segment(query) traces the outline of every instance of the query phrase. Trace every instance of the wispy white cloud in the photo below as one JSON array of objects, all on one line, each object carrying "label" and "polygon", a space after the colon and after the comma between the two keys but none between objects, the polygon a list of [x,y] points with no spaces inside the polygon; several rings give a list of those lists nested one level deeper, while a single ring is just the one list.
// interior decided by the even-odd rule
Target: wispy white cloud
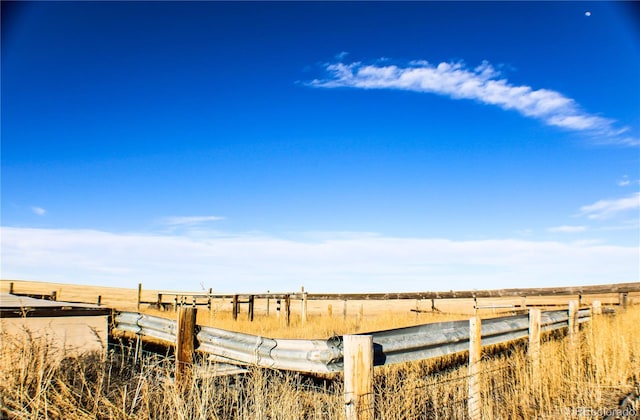
[{"label": "wispy white cloud", "polygon": [[169,217],[161,218],[160,222],[165,225],[174,226],[193,226],[205,223],[223,220],[226,218],[219,216],[173,216]]},{"label": "wispy white cloud", "polygon": [[626,175],[619,180],[618,179],[617,185],[622,187],[627,186],[629,186],[631,183],[628,176]]},{"label": "wispy white cloud", "polygon": [[621,187],[625,187],[633,185],[640,185],[640,180],[636,179],[637,180],[631,180],[628,175],[624,175],[622,178],[617,181],[617,185]]},{"label": "wispy white cloud", "polygon": [[147,288],[201,290],[201,284],[222,292],[234,292],[276,290],[285,291],[298,290],[303,284],[309,291],[394,291],[551,286],[638,281],[639,246],[616,246],[586,242],[564,242],[503,239],[464,241],[430,238],[402,238],[371,234],[321,235],[322,239],[293,240],[267,235],[251,234],[201,237],[136,233],[124,234],[90,230],[35,229],[4,227],[0,232],[2,243],[2,277],[128,287],[141,281]]},{"label": "wispy white cloud", "polygon": [[560,226],[548,228],[548,231],[554,233],[579,233],[584,232],[588,229],[584,226],[577,226],[564,225]]},{"label": "wispy white cloud", "polygon": [[601,200],[589,205],[582,206],[578,215],[586,217],[590,219],[608,219],[618,215],[621,213],[640,209],[640,192],[635,192],[625,197],[614,199]]},{"label": "wispy white cloud", "polygon": [[32,206],[31,209],[31,211],[35,214],[39,216],[43,216],[48,212],[44,208],[36,206]]},{"label": "wispy white cloud", "polygon": [[629,129],[625,127],[617,128],[615,120],[587,113],[573,100],[556,91],[548,89],[534,89],[530,86],[510,84],[491,64],[485,61],[474,69],[467,68],[464,64],[442,62],[436,65],[419,59],[404,66],[386,65],[381,62],[366,65],[359,61],[348,64],[341,62],[325,64],[326,78],[313,80],[307,84],[314,87],[325,88],[347,87],[366,89],[395,89],[438,94],[457,99],[470,99],[486,104],[494,105],[506,110],[514,110],[525,116],[538,119],[550,125],[573,131],[588,133],[595,142],[633,146],[640,146],[640,139],[625,134]]}]

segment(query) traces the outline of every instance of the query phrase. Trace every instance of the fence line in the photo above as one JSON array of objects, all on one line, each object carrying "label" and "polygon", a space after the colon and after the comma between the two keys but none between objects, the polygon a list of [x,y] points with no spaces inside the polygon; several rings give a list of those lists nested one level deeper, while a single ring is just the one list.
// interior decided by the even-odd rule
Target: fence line
[{"label": "fence line", "polygon": [[[198,344],[196,351],[211,355],[213,360],[224,362],[310,373],[327,373],[343,371],[343,337],[310,340],[296,339],[277,339],[201,326],[195,333]],[[373,336],[374,366],[381,366],[446,356],[468,350],[469,341],[468,321],[448,321],[403,328],[359,334]],[[115,329],[176,344],[177,324],[174,320],[133,312],[118,312],[115,317]],[[505,343],[529,337],[529,315],[525,314],[482,320],[482,347]],[[569,318],[566,309],[541,312],[541,332],[549,332],[569,327]],[[577,311],[577,324],[589,321],[592,311],[588,308]]]},{"label": "fence line", "polygon": [[[214,293],[211,288],[206,292],[193,292],[159,291],[155,300],[142,300],[142,283],[138,283],[137,311],[139,312],[142,304],[153,306],[165,310],[172,308],[175,312],[181,306],[205,307],[209,310],[211,319],[215,311],[214,300],[228,299],[232,307],[233,320],[238,319],[242,305],[248,305],[247,316],[250,321],[254,320],[255,301],[259,299],[266,300],[266,312],[269,316],[270,301],[274,300],[276,304],[276,316],[280,318],[282,308],[284,312],[283,321],[288,326],[291,320],[291,300],[300,301],[300,318],[303,325],[307,322],[308,314],[307,305],[309,300],[320,301],[343,301],[343,317],[347,318],[347,302],[352,301],[391,300],[431,300],[431,312],[438,311],[435,300],[452,299],[473,299],[475,312],[479,309],[502,309],[522,310],[528,307],[536,307],[542,304],[524,304],[526,297],[577,297],[578,302],[582,303],[584,297],[591,295],[612,295],[617,297],[617,304],[625,308],[630,302],[629,293],[640,293],[640,282],[605,285],[553,288],[525,288],[437,292],[407,292],[397,293],[337,294],[307,293],[303,286],[299,292],[268,293],[254,293],[234,294]],[[512,305],[479,305],[477,300],[482,298],[522,298],[524,303]],[[565,304],[552,303],[541,305],[547,307],[558,306],[565,306]],[[416,302],[416,308],[411,310],[417,313],[424,312],[418,308]],[[360,305],[359,316],[363,317],[363,306]],[[327,312],[332,313],[333,309],[330,304]]]},{"label": "fence line", "polygon": [[[480,419],[482,410],[481,377],[483,373],[480,366],[482,347],[507,343],[528,337],[531,352],[528,356],[534,360],[538,357],[536,342],[540,340],[539,331],[549,332],[567,328],[570,341],[574,341],[579,324],[591,320],[591,308],[579,309],[578,301],[571,301],[568,311],[542,311],[532,308],[528,314],[482,320],[476,316],[467,321],[450,321],[341,337],[335,337],[325,340],[276,339],[229,331],[182,322],[177,326],[175,321],[139,313],[121,312],[115,316],[115,329],[155,338],[176,344],[185,336],[198,343],[191,346],[191,353],[196,351],[209,355],[211,360],[244,366],[248,365],[307,373],[319,373],[344,372],[345,382],[344,398],[346,418],[350,420],[373,418],[372,381],[361,378],[373,378],[373,366],[388,365],[445,356],[469,350],[469,373],[466,378],[468,387],[467,415],[472,419]],[[192,356],[187,355],[176,358],[176,366],[191,362]],[[187,312],[194,321],[196,309],[188,308]],[[182,375],[178,367],[177,380]],[[370,350],[370,363],[367,355]],[[370,343],[363,347],[364,342]]]}]

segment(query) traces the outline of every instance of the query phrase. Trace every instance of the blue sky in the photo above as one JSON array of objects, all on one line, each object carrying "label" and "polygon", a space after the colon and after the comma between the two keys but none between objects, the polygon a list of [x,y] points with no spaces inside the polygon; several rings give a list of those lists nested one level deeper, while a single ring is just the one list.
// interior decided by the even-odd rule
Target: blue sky
[{"label": "blue sky", "polygon": [[2,278],[126,286],[142,282],[149,288],[194,290],[202,287],[225,291],[295,290],[304,284],[309,291],[435,290],[587,284],[640,280],[640,30],[631,17],[638,11],[632,3],[568,2],[251,3],[197,2],[2,2]]}]

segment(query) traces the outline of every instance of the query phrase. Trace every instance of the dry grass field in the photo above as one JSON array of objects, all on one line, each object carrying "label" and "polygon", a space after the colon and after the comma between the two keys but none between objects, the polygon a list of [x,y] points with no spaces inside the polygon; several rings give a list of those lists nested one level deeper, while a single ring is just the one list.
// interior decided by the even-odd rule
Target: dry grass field
[{"label": "dry grass field", "polygon": [[[187,385],[177,385],[173,379],[173,365],[159,358],[147,357],[138,365],[131,363],[131,354],[110,353],[106,356],[91,354],[56,362],[48,356],[47,342],[32,340],[19,341],[4,335],[0,369],[0,418],[25,419],[337,419],[345,418],[341,374],[316,378],[265,369],[251,369],[247,374],[234,377],[213,377],[205,365],[194,370]],[[632,305],[613,316],[603,315],[582,326],[577,346],[572,346],[562,334],[545,335],[541,348],[541,370],[533,376],[524,343],[485,350],[482,365],[482,416],[486,419],[585,419],[614,414],[621,398],[634,390],[640,393],[640,306]],[[374,378],[375,419],[464,419],[467,415],[466,397],[467,381],[466,353],[443,358],[376,368]],[[398,307],[385,307],[383,302],[369,302],[360,316],[359,304],[343,318],[341,309],[327,317],[326,305],[313,312],[305,325],[292,315],[292,325],[287,329],[276,316],[257,311],[255,321],[232,320],[226,302],[220,302],[216,312],[201,311],[199,323],[274,337],[278,336],[319,338],[339,334],[383,329],[443,320],[468,318],[464,301],[452,314],[437,312],[414,313],[410,311],[417,303],[413,301],[397,303]],[[18,292],[48,293],[55,289],[62,300],[92,302],[101,294],[103,303],[121,309],[136,310],[136,290],[73,286],[47,283],[13,283]],[[144,307],[146,312],[169,317],[176,316],[173,312]],[[627,407],[627,414],[640,414],[638,401]],[[8,291],[8,281],[0,282],[0,291]],[[495,310],[487,310],[485,316],[494,316]],[[155,292],[145,291],[151,301]]]},{"label": "dry grass field", "polygon": [[[300,319],[301,305],[300,300],[291,300],[291,321],[289,326],[284,325],[283,319],[277,317],[275,300],[256,299],[254,322],[248,322],[246,305],[241,307],[241,313],[236,321],[232,319],[232,305],[229,299],[217,299],[212,302],[212,312],[202,307],[198,312],[197,324],[276,338],[325,338],[329,336],[397,328],[433,322],[467,319],[474,313],[474,301],[470,299],[443,299],[435,301],[436,311],[432,310],[431,300],[341,301],[308,301],[308,322],[303,326]],[[22,293],[56,293],[59,301],[96,303],[100,295],[101,304],[118,310],[137,311],[137,284],[132,284],[131,288],[117,288],[15,280],[0,280],[0,292],[7,292],[12,282],[15,291]],[[483,318],[512,313],[511,305],[567,305],[569,300],[576,300],[579,296],[556,296],[550,297],[505,298],[479,299],[477,303],[482,308],[478,312]],[[593,299],[600,300],[603,305],[617,304],[618,300],[617,294],[587,296],[583,297],[583,304],[590,304]],[[141,312],[167,318],[175,319],[176,313],[172,311],[162,311],[151,305],[141,305]],[[142,289],[142,301],[153,301],[157,300],[158,290]],[[640,303],[640,293],[631,293],[629,303]],[[347,317],[344,316],[345,304]],[[267,304],[270,309],[267,316]]]}]

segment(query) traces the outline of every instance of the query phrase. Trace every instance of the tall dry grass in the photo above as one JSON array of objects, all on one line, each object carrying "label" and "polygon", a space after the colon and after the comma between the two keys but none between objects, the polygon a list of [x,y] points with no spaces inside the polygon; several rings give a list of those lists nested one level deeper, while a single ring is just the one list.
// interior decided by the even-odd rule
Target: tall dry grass
[{"label": "tall dry grass", "polygon": [[[49,356],[51,350],[45,343],[34,340],[12,342],[10,337],[2,337],[2,356],[0,390],[0,411],[5,418],[28,419],[52,418],[57,419],[167,419],[343,419],[342,378],[338,375],[327,383],[295,374],[253,368],[243,377],[212,377],[210,365],[193,369],[191,381],[184,387],[174,384],[172,363],[161,358],[147,357],[138,366],[131,363],[131,354],[110,352],[106,357],[91,355],[57,361]],[[602,316],[583,326],[577,346],[572,346],[561,335],[547,336],[541,347],[541,360],[539,373],[535,377],[528,362],[525,345],[506,346],[485,351],[482,379],[483,419],[584,418],[586,408],[593,413],[615,407],[621,397],[639,385],[640,377],[640,307],[633,307],[614,316]],[[375,371],[375,417],[380,420],[466,418],[467,374],[464,354],[439,359],[379,368]]]}]

